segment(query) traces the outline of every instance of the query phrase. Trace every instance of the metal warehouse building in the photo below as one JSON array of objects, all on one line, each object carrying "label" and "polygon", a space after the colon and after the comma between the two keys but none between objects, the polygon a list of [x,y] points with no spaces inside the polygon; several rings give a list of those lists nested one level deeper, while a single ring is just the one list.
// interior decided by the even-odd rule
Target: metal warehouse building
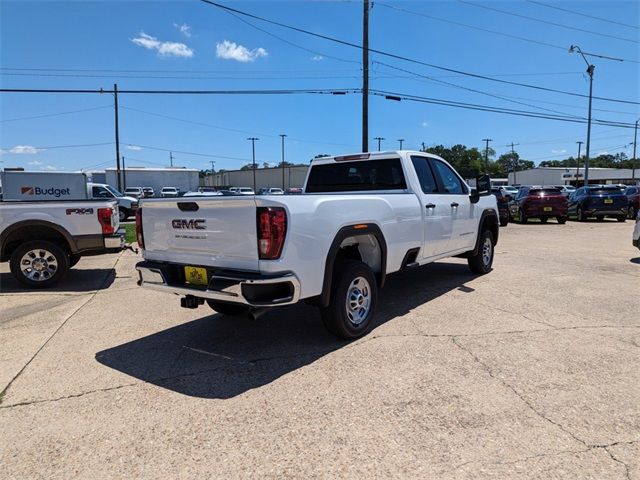
[{"label": "metal warehouse building", "polygon": [[[198,190],[199,184],[199,170],[176,167],[156,168],[132,167],[121,171],[122,179],[122,189],[129,187],[152,187],[156,195],[159,195],[160,190],[164,187],[175,187],[185,192]],[[116,168],[109,168],[105,170],[106,183],[117,187]]]},{"label": "metal warehouse building", "polygon": [[[292,187],[302,187],[304,183],[309,166],[291,166],[283,169],[279,167],[273,168],[261,168],[256,170],[256,188],[271,187],[289,188]],[[226,171],[207,176],[204,180],[206,186],[223,187],[253,187],[253,170],[235,170],[231,171]]]},{"label": "metal warehouse building", "polygon": [[[576,168],[554,167],[536,167],[538,168],[509,173],[509,185],[576,185]],[[589,184],[634,184],[632,169],[595,168],[589,168]],[[584,169],[580,168],[577,173],[577,179],[580,184],[584,179]],[[635,183],[640,183],[640,169],[636,169],[635,174]]]}]

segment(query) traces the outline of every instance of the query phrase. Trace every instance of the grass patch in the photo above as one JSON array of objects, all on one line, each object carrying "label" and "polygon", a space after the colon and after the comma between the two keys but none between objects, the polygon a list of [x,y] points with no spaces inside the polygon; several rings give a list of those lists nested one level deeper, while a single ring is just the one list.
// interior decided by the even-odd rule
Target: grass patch
[{"label": "grass patch", "polygon": [[134,243],[137,241],[136,236],[135,228],[135,224],[126,224],[122,226],[125,228],[125,242],[128,243]]}]

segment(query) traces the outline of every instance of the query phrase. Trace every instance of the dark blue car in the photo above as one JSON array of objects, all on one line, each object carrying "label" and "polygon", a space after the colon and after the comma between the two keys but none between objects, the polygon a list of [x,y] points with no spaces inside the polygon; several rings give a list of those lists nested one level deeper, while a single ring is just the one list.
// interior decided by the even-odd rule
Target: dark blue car
[{"label": "dark blue car", "polygon": [[611,217],[616,218],[620,223],[626,220],[628,209],[628,199],[622,192],[619,187],[611,185],[590,185],[588,186],[579,188],[569,197],[568,214],[571,217],[576,217],[578,221],[584,221],[589,217],[594,217],[600,221],[607,217]]}]

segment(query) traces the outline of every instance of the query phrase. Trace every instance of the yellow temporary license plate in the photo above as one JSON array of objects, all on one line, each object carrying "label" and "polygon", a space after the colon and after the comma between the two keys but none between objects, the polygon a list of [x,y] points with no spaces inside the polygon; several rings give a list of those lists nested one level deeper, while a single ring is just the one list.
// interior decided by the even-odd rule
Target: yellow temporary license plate
[{"label": "yellow temporary license plate", "polygon": [[184,269],[186,282],[195,285],[208,285],[207,273],[206,269],[201,267],[185,266]]},{"label": "yellow temporary license plate", "polygon": [[613,203],[613,199],[605,199],[604,202],[606,204],[611,204]]},{"label": "yellow temporary license plate", "polygon": [[544,211],[547,212],[552,211],[552,207],[544,207]]}]

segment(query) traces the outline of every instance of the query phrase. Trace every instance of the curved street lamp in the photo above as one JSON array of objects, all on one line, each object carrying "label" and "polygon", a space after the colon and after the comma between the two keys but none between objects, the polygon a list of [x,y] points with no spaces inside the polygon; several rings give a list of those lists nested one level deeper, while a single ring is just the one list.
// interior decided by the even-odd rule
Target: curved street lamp
[{"label": "curved street lamp", "polygon": [[587,65],[587,69],[586,71],[589,76],[590,81],[589,84],[589,92],[588,115],[586,147],[584,166],[584,185],[588,185],[589,175],[590,143],[592,115],[592,99],[593,77],[595,66],[588,61],[585,55],[578,45],[571,45],[568,51],[571,54],[575,52],[580,54]]}]

